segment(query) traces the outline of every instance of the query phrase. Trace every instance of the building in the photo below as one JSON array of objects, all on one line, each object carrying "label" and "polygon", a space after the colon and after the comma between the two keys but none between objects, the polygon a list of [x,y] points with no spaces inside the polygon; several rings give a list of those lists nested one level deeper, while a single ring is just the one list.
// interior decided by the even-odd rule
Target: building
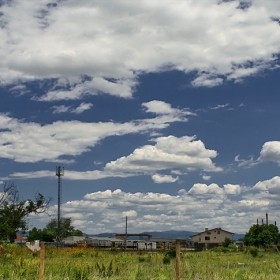
[{"label": "building", "polygon": [[14,241],[16,244],[25,244],[27,240],[27,237],[24,237],[17,234],[16,236],[16,240],[15,238]]},{"label": "building", "polygon": [[91,236],[93,237],[89,237],[85,238],[85,242],[87,246],[91,247],[106,248],[119,247],[123,247],[124,245],[124,240],[119,238],[109,237],[103,237]]},{"label": "building", "polygon": [[192,242],[194,242],[194,246],[196,250],[203,250],[203,248],[212,248],[217,246],[221,246],[225,239],[228,238],[232,241],[234,233],[218,228],[211,229],[205,228],[205,230],[204,231],[192,236],[191,237]]},{"label": "building", "polygon": [[[154,242],[156,242],[156,245],[157,249],[170,249],[171,247],[176,245],[176,240],[178,239],[172,238],[167,238],[153,237],[149,239],[149,241]],[[181,249],[192,248],[193,248],[193,242],[192,242],[188,239],[178,238],[180,241]]]},{"label": "building", "polygon": [[63,241],[65,245],[70,246],[77,245],[77,243],[82,241],[86,239],[85,238],[84,236],[69,236],[67,237],[66,237]]}]

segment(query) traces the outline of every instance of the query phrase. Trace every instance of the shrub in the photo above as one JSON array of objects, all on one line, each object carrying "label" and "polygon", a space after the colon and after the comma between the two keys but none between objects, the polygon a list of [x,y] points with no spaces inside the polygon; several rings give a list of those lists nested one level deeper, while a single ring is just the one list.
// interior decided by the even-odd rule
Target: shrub
[{"label": "shrub", "polygon": [[249,248],[249,252],[253,257],[257,257],[258,256],[258,252],[259,252],[258,248],[257,248],[253,246],[252,246],[250,247]]},{"label": "shrub", "polygon": [[166,253],[165,255],[171,258],[176,258],[176,247],[174,246],[172,246]]},{"label": "shrub", "polygon": [[165,255],[163,259],[163,264],[170,264],[171,259],[170,256],[166,255]]},{"label": "shrub", "polygon": [[211,251],[223,253],[229,252],[229,248],[221,246],[217,247],[215,247],[211,249]]}]

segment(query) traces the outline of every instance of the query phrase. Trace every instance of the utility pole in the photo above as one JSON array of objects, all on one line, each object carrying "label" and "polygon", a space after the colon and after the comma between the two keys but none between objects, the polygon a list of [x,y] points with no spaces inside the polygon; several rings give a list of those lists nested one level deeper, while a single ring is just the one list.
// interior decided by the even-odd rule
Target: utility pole
[{"label": "utility pole", "polygon": [[61,239],[60,227],[61,223],[61,186],[61,176],[64,176],[64,167],[58,166],[56,168],[56,176],[58,176],[58,208],[57,225],[57,246],[59,241],[60,243]]},{"label": "utility pole", "polygon": [[125,233],[125,252],[127,249],[127,217],[126,215],[126,220]]}]

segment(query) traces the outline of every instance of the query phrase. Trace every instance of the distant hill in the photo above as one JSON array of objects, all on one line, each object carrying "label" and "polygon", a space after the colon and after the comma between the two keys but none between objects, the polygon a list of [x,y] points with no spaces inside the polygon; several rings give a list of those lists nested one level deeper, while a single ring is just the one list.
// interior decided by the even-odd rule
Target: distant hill
[{"label": "distant hill", "polygon": [[[176,238],[185,239],[189,239],[190,237],[191,236],[196,234],[199,232],[183,231],[179,231],[172,230],[168,231],[156,231],[146,232],[142,232],[142,234],[148,234],[155,238],[163,238],[178,239]],[[111,237],[116,235],[116,233],[112,233],[106,232],[108,233],[102,233],[94,235],[90,234],[84,234],[84,236],[90,236],[107,237]],[[233,240],[237,240],[244,237],[244,234],[234,234],[233,236]],[[132,239],[138,239],[136,238],[129,238]]]}]

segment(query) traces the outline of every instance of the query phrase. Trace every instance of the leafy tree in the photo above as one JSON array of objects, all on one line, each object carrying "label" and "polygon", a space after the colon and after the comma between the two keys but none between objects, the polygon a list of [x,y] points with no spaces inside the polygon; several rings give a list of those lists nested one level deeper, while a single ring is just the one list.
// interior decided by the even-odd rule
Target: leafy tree
[{"label": "leafy tree", "polygon": [[9,240],[13,243],[16,236],[17,231],[22,230],[24,231],[28,229],[26,218],[33,213],[35,214],[46,213],[49,205],[50,199],[46,199],[42,194],[38,193],[35,196],[34,200],[29,199],[27,200],[20,200],[19,193],[17,187],[14,183],[10,182],[10,183],[5,182],[3,185],[3,191],[0,195],[0,240]]},{"label": "leafy tree", "polygon": [[231,243],[232,245],[232,240],[230,238],[226,237],[222,244],[223,247],[228,247]]},{"label": "leafy tree", "polygon": [[247,246],[254,246],[258,247],[261,246],[265,246],[273,243],[276,244],[278,243],[279,233],[278,227],[272,224],[268,225],[265,224],[261,225],[255,224],[248,230],[250,231],[246,233],[244,237],[244,244]]},{"label": "leafy tree", "polygon": [[29,230],[28,241],[32,241],[37,240],[48,242],[53,242],[54,238],[55,240],[55,235],[54,235],[49,231],[46,229],[37,229],[35,226],[30,232]]},{"label": "leafy tree", "polygon": [[60,228],[58,233],[58,223],[57,219],[53,219],[46,225],[46,229],[50,232],[55,236],[62,239],[68,236],[79,235],[77,236],[82,236],[83,234],[83,232],[79,230],[74,228],[71,223],[71,218],[69,217],[65,217],[67,218],[61,218],[60,221]]},{"label": "leafy tree", "polygon": [[74,229],[72,233],[71,232],[71,236],[83,236],[83,232],[82,231],[78,229]]}]

